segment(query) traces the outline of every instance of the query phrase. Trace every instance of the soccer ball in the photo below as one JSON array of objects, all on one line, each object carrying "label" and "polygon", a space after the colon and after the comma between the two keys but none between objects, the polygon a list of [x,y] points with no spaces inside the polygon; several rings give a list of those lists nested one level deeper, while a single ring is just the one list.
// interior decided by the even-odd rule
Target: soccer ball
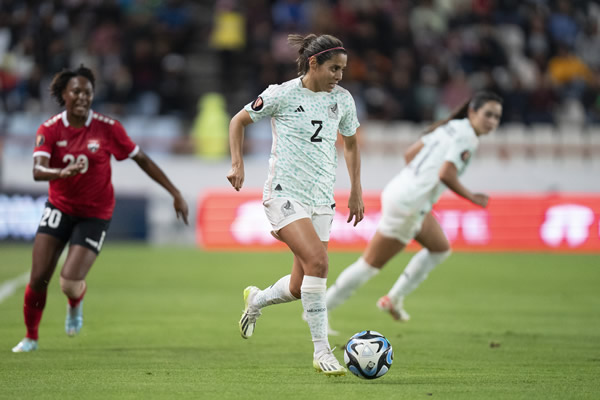
[{"label": "soccer ball", "polygon": [[389,341],[382,335],[379,332],[366,330],[358,333],[352,336],[344,347],[344,360],[349,370],[355,375],[364,379],[376,379],[386,374],[391,366],[393,359],[393,350]]}]

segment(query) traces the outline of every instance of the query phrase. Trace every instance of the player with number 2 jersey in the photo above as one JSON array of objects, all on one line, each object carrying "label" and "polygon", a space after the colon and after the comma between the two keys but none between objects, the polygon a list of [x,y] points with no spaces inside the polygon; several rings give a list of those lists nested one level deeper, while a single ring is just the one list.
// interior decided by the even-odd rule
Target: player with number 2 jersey
[{"label": "player with number 2 jersey", "polygon": [[333,191],[335,182],[337,163],[337,152],[335,145],[339,131],[345,137],[354,135],[359,125],[356,114],[356,109],[353,98],[347,90],[336,85],[331,92],[314,92],[304,86],[300,77],[279,85],[271,85],[253,102],[244,107],[254,122],[266,117],[271,117],[273,141],[269,162],[269,172],[263,193],[263,201],[278,197],[292,197],[305,204],[316,206],[334,204]]},{"label": "player with number 2 jersey", "polygon": [[290,35],[287,40],[298,49],[298,69],[299,77],[279,85],[271,85],[252,102],[234,116],[230,125],[230,140],[232,167],[227,177],[234,189],[241,190],[244,179],[244,167],[242,153],[245,126],[265,117],[271,118],[273,140],[269,162],[269,170],[263,193],[263,205],[274,236],[286,243],[294,255],[293,271],[264,290],[249,285],[244,292],[245,309],[239,323],[240,335],[247,340],[253,334],[257,319],[263,307],[301,299],[314,345],[313,367],[326,375],[344,375],[346,371],[333,354],[327,336],[327,311],[325,305],[326,280],[328,271],[327,246],[335,208],[333,193],[337,164],[336,140],[338,132],[342,135],[345,158],[351,181],[348,222],[354,220],[354,226],[363,219],[364,211],[360,181],[360,160],[355,132],[358,126],[354,102],[349,92],[338,86],[347,62],[347,53],[340,40],[332,36],[311,34],[306,36]]}]

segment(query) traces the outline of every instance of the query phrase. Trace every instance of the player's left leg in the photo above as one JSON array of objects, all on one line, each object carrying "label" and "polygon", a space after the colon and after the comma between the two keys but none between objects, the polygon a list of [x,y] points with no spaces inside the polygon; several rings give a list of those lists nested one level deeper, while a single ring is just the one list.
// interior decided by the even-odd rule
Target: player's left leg
[{"label": "player's left leg", "polygon": [[405,244],[397,239],[385,236],[377,231],[360,258],[354,263],[347,267],[338,277],[333,285],[328,288],[326,296],[328,310],[330,311],[342,304],[360,287],[377,274],[383,266],[405,247]]},{"label": "player's left leg", "polygon": [[413,256],[409,263],[388,294],[389,299],[396,305],[402,304],[404,297],[417,288],[421,282],[425,280],[430,272],[450,255],[450,245],[442,229],[437,221],[430,212],[425,217],[421,230],[414,239],[423,246],[423,249]]},{"label": "player's left leg", "polygon": [[110,222],[109,220],[94,218],[77,218],[73,231],[70,238],[71,245],[65,262],[61,271],[61,286],[63,293],[68,297],[67,312],[65,323],[65,332],[70,336],[74,336],[81,330],[83,323],[83,298],[86,292],[87,287],[85,278],[92,266],[101,250]]},{"label": "player's left leg", "polygon": [[[314,346],[313,366],[317,371],[322,372],[326,375],[336,376],[345,374],[346,370],[338,361],[333,354],[329,344],[327,328],[328,324],[328,318],[325,298],[328,267],[327,245],[317,233],[310,219],[300,219],[286,226],[279,231],[279,235],[292,251],[299,262],[295,265],[303,267],[303,276],[300,287],[301,299]],[[292,293],[298,290],[299,270],[292,277],[294,284],[290,289]]]},{"label": "player's left leg", "polygon": [[83,300],[87,287],[85,279],[88,273],[96,259],[97,255],[95,251],[77,244],[72,244],[69,249],[68,255],[61,271],[60,281],[62,291],[68,298],[67,313],[65,321],[65,331],[70,337],[78,334],[82,327],[83,323]]}]

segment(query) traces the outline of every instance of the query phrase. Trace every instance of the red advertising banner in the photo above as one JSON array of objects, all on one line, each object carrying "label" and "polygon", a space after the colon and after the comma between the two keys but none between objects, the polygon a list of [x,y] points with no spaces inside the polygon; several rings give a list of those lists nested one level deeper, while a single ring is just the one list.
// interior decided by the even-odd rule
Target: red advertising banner
[{"label": "red advertising banner", "polygon": [[[484,210],[449,192],[441,198],[434,208],[434,213],[455,250],[478,251],[546,251],[569,252],[600,252],[600,194],[492,194],[488,207]],[[273,238],[270,233],[271,228],[263,210],[260,191],[246,191],[238,193],[227,190],[207,191],[199,198],[196,229],[197,244],[203,248],[217,250],[231,249],[248,250],[282,249],[286,246]],[[379,192],[364,193],[365,218],[356,228],[346,222],[348,215],[347,207],[348,193],[339,192],[335,196],[337,204],[329,246],[329,250],[344,250],[361,251],[375,232],[381,214]],[[413,241],[408,247],[418,248]]]}]

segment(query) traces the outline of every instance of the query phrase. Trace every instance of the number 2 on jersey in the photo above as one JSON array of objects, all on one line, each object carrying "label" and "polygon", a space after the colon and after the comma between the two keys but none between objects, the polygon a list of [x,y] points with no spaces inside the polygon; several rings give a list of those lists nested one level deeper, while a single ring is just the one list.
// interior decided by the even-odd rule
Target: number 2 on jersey
[{"label": "number 2 on jersey", "polygon": [[86,173],[89,167],[89,161],[86,155],[82,154],[78,155],[76,159],[75,156],[71,154],[66,154],[63,158],[62,162],[68,163],[68,167],[76,163],[82,162],[84,164],[84,168],[80,171],[81,174]]},{"label": "number 2 on jersey", "polygon": [[318,125],[317,129],[310,139],[312,143],[313,142],[322,142],[323,139],[321,137],[317,137],[320,132],[323,126],[323,122],[319,120],[312,120],[311,122],[313,126],[317,126]]}]

